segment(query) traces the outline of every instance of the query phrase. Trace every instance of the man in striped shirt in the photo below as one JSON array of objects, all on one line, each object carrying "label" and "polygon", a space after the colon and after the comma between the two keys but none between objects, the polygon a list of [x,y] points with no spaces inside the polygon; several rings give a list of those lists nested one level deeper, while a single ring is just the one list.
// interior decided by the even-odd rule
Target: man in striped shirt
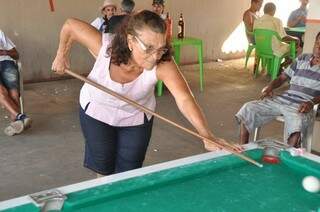
[{"label": "man in striped shirt", "polygon": [[[312,110],[314,105],[320,103],[320,31],[316,37],[316,38],[313,50],[313,54],[304,54],[300,56],[276,79],[263,89],[260,100],[248,102],[242,107],[236,115],[236,118],[240,125],[240,143],[243,144],[248,143],[250,133],[254,132],[255,128],[259,127],[274,119],[278,116],[283,115],[285,122],[285,139],[290,146],[299,147],[307,127],[312,117]],[[290,88],[280,95],[273,96],[273,90],[279,87],[289,80]]]}]

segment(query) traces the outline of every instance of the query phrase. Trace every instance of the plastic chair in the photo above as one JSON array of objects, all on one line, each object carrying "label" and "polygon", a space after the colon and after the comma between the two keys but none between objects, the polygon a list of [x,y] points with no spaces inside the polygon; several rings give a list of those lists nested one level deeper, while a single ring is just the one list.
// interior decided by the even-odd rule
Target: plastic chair
[{"label": "plastic chair", "polygon": [[280,56],[280,57],[273,54],[272,45],[272,38],[274,37],[281,41],[281,39],[277,32],[271,30],[263,29],[255,29],[254,32],[254,36],[256,44],[256,48],[257,64],[255,72],[255,77],[257,77],[259,70],[260,60],[262,60],[262,66],[263,66],[267,65],[267,69],[271,76],[271,80],[272,80],[276,79],[278,74],[281,62],[284,58],[289,56],[291,59],[295,59],[296,55],[296,50],[295,43],[294,41],[290,42],[290,50],[284,54]]},{"label": "plastic chair", "polygon": [[[248,60],[252,52],[255,48],[255,44],[251,43],[250,42],[248,37],[248,47],[246,52],[245,65],[245,69],[247,69],[247,66]],[[252,35],[253,37],[253,32],[247,31],[249,30],[246,30],[246,34]]]},{"label": "plastic chair", "polygon": [[[182,38],[184,39],[173,38],[172,43],[172,45],[174,49],[174,57],[175,61],[179,66],[180,62],[180,47],[183,46],[188,45],[192,45],[196,47],[198,51],[198,60],[200,68],[199,76],[200,78],[200,91],[203,91],[204,84],[204,80],[203,61],[203,43],[201,39],[189,37]],[[163,82],[159,80],[158,79],[157,86],[157,96],[161,96],[163,91]]]},{"label": "plastic chair", "polygon": [[163,92],[163,81],[159,80],[158,79],[156,87],[157,89],[157,96],[162,96]]},{"label": "plastic chair", "polygon": [[[307,148],[305,149],[309,152],[311,152],[312,143],[313,137],[313,131],[316,118],[317,114],[317,109],[318,111],[319,104],[318,104],[314,106],[312,113],[313,113],[312,118],[305,133],[304,139],[302,141],[302,147]],[[259,136],[260,128],[256,128],[254,133],[253,140],[254,142],[258,140],[259,138]],[[276,119],[277,121],[284,122],[284,120],[283,116],[277,116]],[[285,129],[284,132],[283,138],[285,138]]]},{"label": "plastic chair", "polygon": [[[248,60],[252,52],[256,47],[255,44],[251,43],[250,42],[248,38],[248,47],[246,52],[245,65],[245,69],[247,69],[247,66]],[[262,59],[262,68],[264,69],[267,65],[267,60],[263,58]],[[254,36],[253,33],[254,32],[251,32],[247,30],[246,29],[246,34]]]}]

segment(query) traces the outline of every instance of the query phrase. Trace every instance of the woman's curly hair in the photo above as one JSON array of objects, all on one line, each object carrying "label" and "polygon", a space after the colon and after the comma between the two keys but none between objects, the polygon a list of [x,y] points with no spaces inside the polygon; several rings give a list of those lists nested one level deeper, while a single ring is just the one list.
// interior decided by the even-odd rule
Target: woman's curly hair
[{"label": "woman's curly hair", "polygon": [[320,36],[320,32],[318,32],[318,34],[316,36],[316,41]]},{"label": "woman's curly hair", "polygon": [[[112,41],[111,46],[108,47],[107,52],[111,57],[111,63],[118,65],[123,64],[127,64],[131,56],[131,52],[128,46],[127,39],[127,35],[130,34],[134,36],[138,34],[135,32],[144,28],[148,28],[157,33],[166,34],[166,25],[164,20],[157,14],[148,10],[144,10],[140,12],[131,16],[128,16],[123,19],[121,24],[116,30],[115,35]],[[167,39],[165,48],[169,50],[157,61],[157,65],[158,64],[165,61],[170,61],[172,57],[172,48],[170,43]]]}]

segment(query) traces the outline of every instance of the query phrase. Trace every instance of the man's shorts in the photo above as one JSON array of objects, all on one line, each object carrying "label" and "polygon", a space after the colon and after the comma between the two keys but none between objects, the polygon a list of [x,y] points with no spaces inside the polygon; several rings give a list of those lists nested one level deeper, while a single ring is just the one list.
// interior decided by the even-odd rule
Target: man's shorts
[{"label": "man's shorts", "polygon": [[3,85],[6,89],[11,90],[19,90],[19,76],[18,67],[14,61],[8,60],[3,60],[5,61],[0,61],[0,85]]},{"label": "man's shorts", "polygon": [[265,98],[264,100],[252,101],[245,104],[243,106],[236,115],[236,118],[239,123],[242,122],[245,126],[249,133],[253,133],[255,129],[273,120],[278,116],[283,116],[284,120],[285,140],[289,138],[292,133],[299,132],[301,133],[301,139],[306,132],[308,125],[313,117],[312,115],[312,111],[308,113],[298,113],[298,105],[293,103],[289,103],[283,102],[276,98],[273,99],[269,98]]}]

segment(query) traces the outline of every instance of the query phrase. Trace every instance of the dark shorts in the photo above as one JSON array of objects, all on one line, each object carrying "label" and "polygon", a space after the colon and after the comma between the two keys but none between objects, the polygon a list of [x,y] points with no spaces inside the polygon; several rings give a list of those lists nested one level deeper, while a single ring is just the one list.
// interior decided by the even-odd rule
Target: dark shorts
[{"label": "dark shorts", "polygon": [[0,61],[0,85],[3,85],[6,89],[11,90],[19,90],[19,76],[18,67],[14,61],[8,60],[3,60],[5,61]]},{"label": "dark shorts", "polygon": [[153,118],[149,121],[145,115],[144,124],[136,126],[122,127],[114,127],[93,118],[85,114],[85,110],[80,107],[80,122],[83,134],[85,138],[85,147],[84,166],[102,175],[107,175],[126,171],[142,167],[142,166],[150,139],[152,130]]}]

